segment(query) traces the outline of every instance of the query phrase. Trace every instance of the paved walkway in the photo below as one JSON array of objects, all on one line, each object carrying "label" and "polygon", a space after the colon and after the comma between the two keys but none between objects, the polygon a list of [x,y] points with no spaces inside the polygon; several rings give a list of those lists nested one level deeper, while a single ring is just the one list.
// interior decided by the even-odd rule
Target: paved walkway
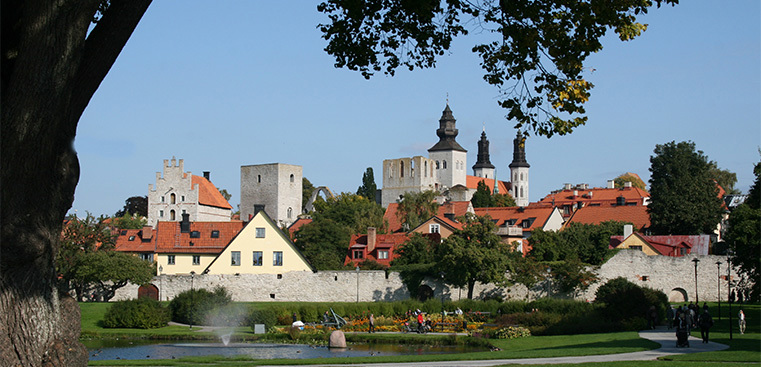
[{"label": "paved walkway", "polygon": [[472,361],[462,360],[453,361],[394,363],[372,363],[349,365],[344,364],[328,365],[310,365],[323,367],[334,366],[403,367],[418,367],[422,365],[436,367],[476,367],[495,366],[507,364],[550,364],[573,363],[600,362],[623,361],[639,361],[654,360],[660,357],[672,355],[724,350],[728,348],[727,345],[711,342],[704,344],[699,338],[689,337],[690,348],[675,348],[676,340],[675,331],[663,327],[639,332],[640,337],[659,343],[661,347],[655,350],[617,354],[545,358],[509,359],[479,360]]}]

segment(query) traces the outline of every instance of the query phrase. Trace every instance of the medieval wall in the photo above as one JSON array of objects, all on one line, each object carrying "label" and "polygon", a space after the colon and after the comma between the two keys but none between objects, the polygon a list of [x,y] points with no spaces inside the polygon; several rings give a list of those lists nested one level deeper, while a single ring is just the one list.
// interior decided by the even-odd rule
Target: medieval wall
[{"label": "medieval wall", "polygon": [[[204,275],[198,274],[193,277],[186,275],[164,275],[154,278],[153,283],[159,290],[159,297],[163,300],[170,300],[180,293],[193,287],[213,289],[218,286],[225,287],[232,295],[234,301],[288,301],[321,302],[390,301],[409,299],[409,295],[398,274],[394,272],[374,271],[326,271],[315,272],[303,271],[278,274]],[[506,300],[515,299],[529,300],[547,296],[573,298],[592,301],[597,288],[608,280],[618,277],[623,277],[636,284],[663,291],[674,302],[695,301],[695,266],[692,259],[699,259],[697,277],[699,301],[716,301],[719,296],[722,301],[727,301],[726,258],[712,255],[676,258],[660,256],[647,256],[638,250],[623,250],[596,270],[600,280],[585,291],[577,294],[558,294],[552,282],[541,282],[530,289],[520,285],[505,288],[487,284],[477,284],[474,290],[474,299],[498,295]],[[445,299],[454,300],[467,298],[467,290],[444,286],[435,278],[423,283],[431,288],[436,299],[444,295]],[[130,285],[117,291],[114,301],[135,298],[137,294],[137,286]],[[731,281],[738,280],[737,274],[732,270]],[[723,263],[717,275],[717,260]]]}]

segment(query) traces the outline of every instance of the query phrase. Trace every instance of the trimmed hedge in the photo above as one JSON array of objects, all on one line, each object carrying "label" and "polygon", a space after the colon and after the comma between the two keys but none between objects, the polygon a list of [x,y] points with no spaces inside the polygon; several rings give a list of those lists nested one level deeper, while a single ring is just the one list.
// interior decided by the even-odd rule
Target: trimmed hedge
[{"label": "trimmed hedge", "polygon": [[146,329],[164,327],[170,320],[170,314],[169,310],[157,301],[146,297],[142,297],[137,299],[117,302],[109,308],[104,317],[103,326],[107,328],[135,328]]}]

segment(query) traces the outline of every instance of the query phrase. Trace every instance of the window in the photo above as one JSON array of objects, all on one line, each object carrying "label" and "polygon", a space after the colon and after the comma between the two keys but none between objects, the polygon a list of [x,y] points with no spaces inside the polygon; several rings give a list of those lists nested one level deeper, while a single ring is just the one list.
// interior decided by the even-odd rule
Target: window
[{"label": "window", "polygon": [[287,210],[287,217],[288,219],[292,219],[292,214],[293,210],[290,206]]},{"label": "window", "polygon": [[121,230],[120,233],[120,235],[125,235],[127,234],[127,230]]},{"label": "window", "polygon": [[167,264],[170,265],[175,265],[175,255],[167,255]]},{"label": "window", "polygon": [[438,224],[430,224],[429,227],[429,233],[440,233],[440,225]]},{"label": "window", "polygon": [[130,235],[128,240],[130,241],[134,241],[135,237],[133,234],[131,237]]},{"label": "window", "polygon": [[186,210],[184,209],[182,209],[182,214],[186,214]]},{"label": "window", "polygon": [[254,251],[253,254],[253,266],[262,266],[263,264],[263,253],[260,251]]},{"label": "window", "polygon": [[200,232],[198,231],[191,231],[190,234],[190,238],[200,238]]},{"label": "window", "polygon": [[176,215],[174,210],[171,210],[170,213],[170,220],[173,221],[175,220]]},{"label": "window", "polygon": [[642,251],[642,246],[640,245],[633,245],[628,247],[633,250],[637,250]]},{"label": "window", "polygon": [[427,177],[428,173],[428,167],[427,162],[428,161],[424,162],[424,176]]},{"label": "window", "polygon": [[219,230],[212,230],[211,233],[211,238],[219,238]]},{"label": "window", "polygon": [[200,255],[193,255],[192,258],[192,265],[200,265]]},{"label": "window", "polygon": [[402,160],[400,163],[400,177],[404,177],[404,163]]},{"label": "window", "polygon": [[384,259],[388,259],[389,255],[389,251],[387,250],[379,250],[378,253],[378,259],[380,260]]},{"label": "window", "polygon": [[273,266],[282,266],[283,264],[283,253],[280,251],[276,251],[274,252],[273,253]]},{"label": "window", "polygon": [[261,183],[261,175],[257,175],[257,182],[260,183]]},{"label": "window", "polygon": [[290,176],[290,182],[293,183],[294,183],[295,179],[295,177],[292,173]]},{"label": "window", "polygon": [[142,260],[152,262],[153,260],[153,254],[151,253],[144,253],[139,255]]},{"label": "window", "polygon": [[260,227],[256,228],[256,238],[265,238],[265,228],[258,228]]},{"label": "window", "polygon": [[185,196],[183,196],[185,195],[181,196],[181,201],[184,202],[185,200]]},{"label": "window", "polygon": [[162,218],[164,217],[164,212],[165,211],[161,210],[159,212],[159,217]]},{"label": "window", "polygon": [[238,251],[232,251],[231,254],[231,265],[234,266],[239,266],[241,265],[240,252]]},{"label": "window", "polygon": [[443,167],[441,168],[446,169],[447,169],[447,163],[445,159],[442,163],[443,163]]},{"label": "window", "polygon": [[436,169],[439,169],[440,165],[440,162],[438,161],[436,161],[435,166]]},{"label": "window", "polygon": [[641,275],[641,280],[643,281],[647,281],[649,280],[649,276],[643,275],[642,277]]},{"label": "window", "polygon": [[353,259],[363,259],[364,255],[364,251],[360,249],[356,249],[358,250],[353,250]]},{"label": "window", "polygon": [[175,204],[176,202],[176,194],[172,193],[171,195],[170,193],[170,204]]}]

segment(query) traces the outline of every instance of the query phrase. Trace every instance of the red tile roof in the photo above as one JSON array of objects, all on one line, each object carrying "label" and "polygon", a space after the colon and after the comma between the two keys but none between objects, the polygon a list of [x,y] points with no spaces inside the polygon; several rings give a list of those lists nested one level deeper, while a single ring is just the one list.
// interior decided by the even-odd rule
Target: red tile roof
[{"label": "red tile roof", "polygon": [[[494,190],[494,179],[484,178],[475,176],[467,175],[466,178],[466,184],[467,188],[475,190],[477,188],[479,181],[484,181],[487,186],[491,190],[492,194]],[[499,190],[499,194],[509,194],[511,187],[511,183],[497,180]]]},{"label": "red tile roof", "polygon": [[[503,226],[507,222],[512,225],[522,227],[524,231],[531,231],[537,228],[542,228],[546,223],[555,208],[549,207],[527,207],[523,208],[517,207],[495,207],[493,208],[475,208],[475,214],[479,216],[484,216],[489,215],[497,226]],[[528,227],[523,227],[522,224],[524,221],[528,221]]]},{"label": "red tile roof", "polygon": [[581,202],[585,206],[590,204],[615,205],[619,197],[624,197],[627,204],[632,203],[640,206],[645,205],[645,199],[651,197],[647,191],[634,187],[626,187],[624,188],[597,188],[579,189],[561,190],[550,194],[539,201],[539,203],[548,204],[560,207],[567,205],[572,205]]},{"label": "red tile roof", "polygon": [[[243,228],[243,221],[219,222],[190,222],[190,231],[187,233],[181,233],[180,228],[180,222],[166,222],[158,221],[156,228],[156,253],[195,253],[216,254],[221,253],[228,243],[232,241]],[[218,238],[212,238],[212,231],[219,231]],[[195,238],[191,238],[191,233],[198,231],[199,237]]]},{"label": "red tile roof", "polygon": [[[683,256],[680,249],[685,249],[685,254],[696,253],[695,245],[703,239],[699,236],[647,236],[640,233],[633,233],[632,236],[637,236],[652,247],[658,254],[666,256],[679,257]],[[622,236],[611,236],[609,248],[614,249],[625,240]]]},{"label": "red tile roof", "polygon": [[642,230],[650,227],[650,219],[646,206],[607,206],[586,206],[579,209],[574,212],[564,225],[565,228],[572,223],[593,224],[599,224],[605,221],[615,221],[630,222],[635,226],[637,230]]},{"label": "red tile roof", "polygon": [[[404,233],[394,233],[392,234],[377,234],[376,239],[375,250],[370,253],[366,252],[368,238],[368,234],[360,234],[352,235],[350,240],[348,253],[345,259],[345,265],[350,264],[357,264],[369,259],[384,265],[390,265],[390,262],[397,257],[394,250],[409,239],[408,235]],[[379,248],[384,250],[388,249],[389,253],[389,259],[377,259],[377,253]],[[360,259],[352,259],[353,251],[359,249],[365,250],[364,258]]]},{"label": "red tile roof", "polygon": [[202,205],[211,206],[226,209],[232,209],[232,207],[215,186],[207,179],[201,176],[192,175],[192,186],[194,187],[198,184],[198,196],[199,204]]},{"label": "red tile roof", "polygon": [[[139,252],[141,253],[154,252],[155,248],[155,230],[149,228],[143,229],[115,229],[117,236],[115,239],[115,245],[114,250],[124,252]],[[147,233],[146,238],[143,238],[144,230],[148,230],[152,233]]]}]

